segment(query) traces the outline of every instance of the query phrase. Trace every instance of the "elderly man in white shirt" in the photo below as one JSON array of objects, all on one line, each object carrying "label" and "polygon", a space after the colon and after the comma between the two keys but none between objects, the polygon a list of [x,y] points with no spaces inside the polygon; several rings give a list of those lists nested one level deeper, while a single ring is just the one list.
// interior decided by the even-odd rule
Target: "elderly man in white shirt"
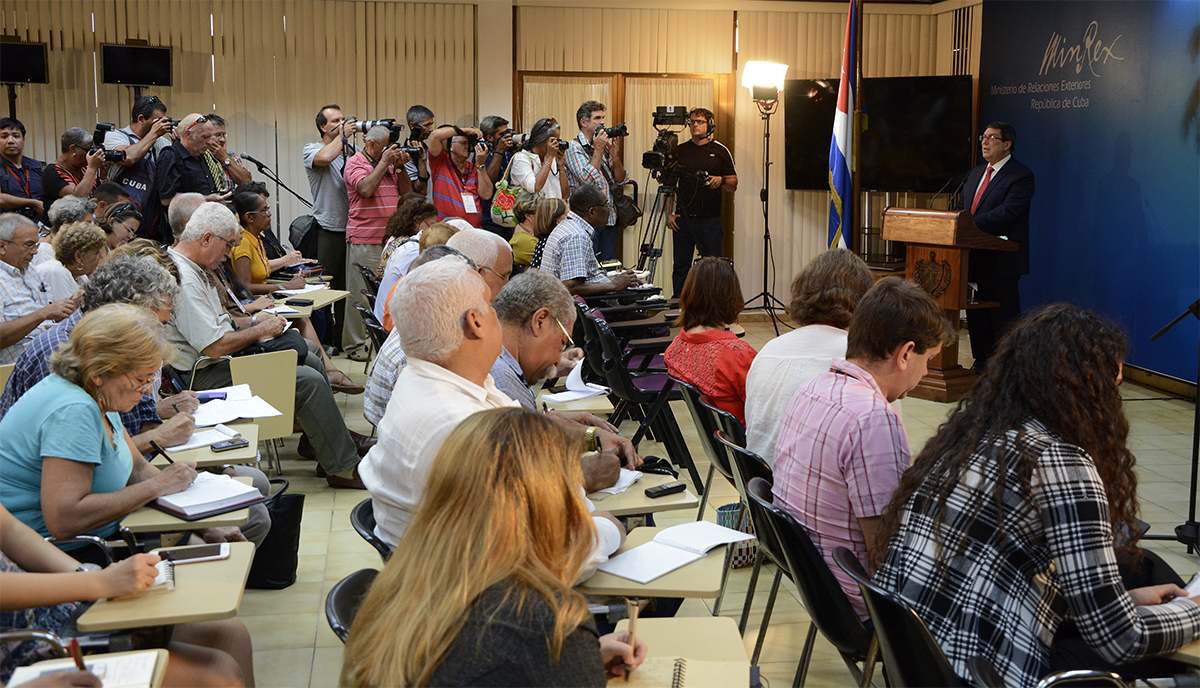
[{"label": "elderly man in white shirt", "polygon": [[[376,535],[393,547],[402,539],[422,498],[430,467],[446,437],[461,421],[477,411],[519,405],[497,389],[489,372],[502,348],[502,329],[491,303],[491,291],[475,269],[458,256],[448,256],[417,267],[400,282],[393,297],[393,318],[408,364],[399,377],[379,427],[379,442],[360,463],[359,472],[373,499]],[[624,533],[617,521],[607,514],[595,514],[598,536],[596,564],[620,546]]]}]

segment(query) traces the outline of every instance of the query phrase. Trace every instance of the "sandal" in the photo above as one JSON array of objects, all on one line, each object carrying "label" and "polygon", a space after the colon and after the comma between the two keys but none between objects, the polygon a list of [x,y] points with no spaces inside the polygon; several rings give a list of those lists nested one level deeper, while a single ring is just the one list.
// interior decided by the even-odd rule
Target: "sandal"
[{"label": "sandal", "polygon": [[335,392],[355,395],[364,393],[365,389],[364,387],[355,383],[341,371],[335,370],[333,371],[328,371],[327,375],[331,389]]}]

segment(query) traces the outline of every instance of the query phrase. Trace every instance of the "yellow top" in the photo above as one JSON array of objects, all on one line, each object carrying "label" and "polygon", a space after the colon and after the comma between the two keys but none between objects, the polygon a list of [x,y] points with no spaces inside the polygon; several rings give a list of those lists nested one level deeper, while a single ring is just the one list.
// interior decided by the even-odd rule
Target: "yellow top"
[{"label": "yellow top", "polygon": [[533,234],[526,232],[515,232],[509,242],[513,251],[513,262],[518,265],[523,266],[528,266],[533,256],[538,240]]},{"label": "yellow top", "polygon": [[260,239],[248,230],[244,230],[241,244],[232,249],[232,262],[236,265],[237,260],[244,257],[249,258],[251,266],[251,284],[264,284],[271,271],[266,254]]}]

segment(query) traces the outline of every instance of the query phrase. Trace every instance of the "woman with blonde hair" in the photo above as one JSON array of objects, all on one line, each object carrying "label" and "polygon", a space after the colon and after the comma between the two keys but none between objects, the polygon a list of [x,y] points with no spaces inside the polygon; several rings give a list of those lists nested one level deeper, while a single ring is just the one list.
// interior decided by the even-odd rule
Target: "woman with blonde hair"
[{"label": "woman with blonde hair", "polygon": [[447,438],[433,463],[421,504],[412,523],[359,610],[346,647],[341,682],[344,686],[426,686],[605,685],[606,676],[639,666],[645,656],[645,644],[629,645],[627,632],[599,637],[584,598],[572,588],[590,560],[597,535],[583,498],[578,442],[539,413],[510,408],[478,412],[461,423]]},{"label": "woman with blonde hair", "polygon": [[520,194],[513,209],[514,216],[518,223],[514,229],[514,233],[509,242],[513,252],[513,262],[515,266],[519,266],[522,270],[528,267],[538,243],[538,239],[534,232],[536,224],[536,212],[545,199],[541,193],[530,193],[526,192]]},{"label": "woman with blonde hair", "polygon": [[52,243],[56,258],[40,263],[34,271],[47,287],[52,301],[70,298],[87,282],[89,276],[103,262],[108,251],[105,232],[90,222],[77,222],[64,225],[54,237]]},{"label": "woman with blonde hair", "polygon": [[537,242],[528,266],[531,269],[538,269],[541,265],[544,248],[549,237],[553,230],[566,218],[568,211],[567,203],[561,199],[546,198],[538,206],[535,216],[532,232]]}]

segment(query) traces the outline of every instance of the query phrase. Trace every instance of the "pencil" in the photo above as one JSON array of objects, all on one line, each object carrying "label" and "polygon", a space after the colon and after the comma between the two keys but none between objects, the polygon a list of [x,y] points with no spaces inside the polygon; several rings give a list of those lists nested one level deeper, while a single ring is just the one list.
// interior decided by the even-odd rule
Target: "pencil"
[{"label": "pencil", "polygon": [[169,464],[174,464],[174,462],[167,452],[162,447],[158,445],[156,441],[150,441],[150,445],[153,449],[164,457]]},{"label": "pencil", "polygon": [[68,647],[70,653],[74,660],[76,667],[81,671],[86,671],[86,667],[82,658],[78,638],[73,638]]},{"label": "pencil", "polygon": [[[628,643],[632,649],[636,647],[636,629],[638,617],[639,605],[638,600],[634,599],[626,599],[629,622],[629,638]],[[628,683],[630,675],[630,667],[626,664],[625,671],[625,679]]]}]

